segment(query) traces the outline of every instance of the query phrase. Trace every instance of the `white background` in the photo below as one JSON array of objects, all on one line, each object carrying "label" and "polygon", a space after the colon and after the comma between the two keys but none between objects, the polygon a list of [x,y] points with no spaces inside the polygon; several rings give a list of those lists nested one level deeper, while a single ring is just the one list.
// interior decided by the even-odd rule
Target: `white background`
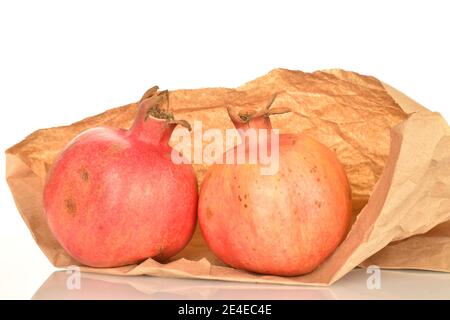
[{"label": "white background", "polygon": [[[173,89],[212,86],[237,86],[278,67],[311,71],[327,68],[341,68],[375,76],[397,88],[433,111],[438,111],[450,120],[449,76],[450,72],[450,10],[449,1],[294,1],[125,1],[15,1],[0,1],[0,149],[4,150],[37,129],[70,123],[90,115],[137,100],[148,87],[157,84],[162,88]],[[34,243],[16,209],[6,183],[0,184],[0,297],[29,298],[54,269]],[[4,168],[4,156],[1,156],[0,166]]]}]

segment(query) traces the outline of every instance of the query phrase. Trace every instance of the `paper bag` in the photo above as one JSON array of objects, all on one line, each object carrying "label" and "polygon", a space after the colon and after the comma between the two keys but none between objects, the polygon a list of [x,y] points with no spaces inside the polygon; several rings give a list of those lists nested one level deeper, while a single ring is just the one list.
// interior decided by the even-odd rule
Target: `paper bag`
[{"label": "paper bag", "polygon": [[[450,129],[443,118],[419,105],[398,91],[374,78],[340,70],[331,70],[308,73],[283,69],[275,69],[266,75],[234,89],[216,88],[170,91],[170,108],[178,118],[192,122],[196,120],[202,122],[203,129],[214,128],[234,128],[226,113],[226,106],[260,108],[276,93],[275,107],[290,107],[294,112],[272,117],[273,127],[280,129],[281,133],[305,133],[317,139],[335,151],[346,170],[352,189],[354,222],[347,237],[332,255],[313,272],[298,277],[282,277],[257,274],[231,268],[215,257],[205,244],[198,230],[186,248],[168,262],[161,263],[148,259],[139,264],[115,268],[93,268],[82,266],[83,271],[122,275],[143,275],[289,284],[327,285],[333,283],[358,265],[366,266],[373,264],[388,268],[411,268],[450,271]],[[6,151],[7,163],[7,179],[18,209],[40,248],[55,266],[62,267],[80,264],[65,252],[50,232],[43,213],[42,195],[46,174],[56,156],[70,140],[85,129],[102,125],[125,128],[130,126],[136,110],[136,102],[77,122],[69,126],[38,130]],[[207,169],[205,164],[193,164],[200,184]]]}]

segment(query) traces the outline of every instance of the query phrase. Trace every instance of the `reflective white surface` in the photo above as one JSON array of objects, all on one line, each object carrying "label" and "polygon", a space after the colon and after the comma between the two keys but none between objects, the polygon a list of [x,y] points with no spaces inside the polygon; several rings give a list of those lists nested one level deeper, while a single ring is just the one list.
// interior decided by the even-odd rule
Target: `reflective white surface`
[{"label": "reflective white surface", "polygon": [[66,271],[58,271],[53,273],[34,294],[32,299],[181,299],[340,299],[450,299],[450,275],[442,273],[417,271],[398,271],[382,270],[380,276],[381,289],[368,289],[367,280],[371,275],[366,273],[366,269],[356,269],[330,287],[313,287],[238,283],[219,281],[180,279],[148,277],[144,276],[129,277],[92,274],[81,274],[79,289],[73,288],[74,282],[71,274]]}]

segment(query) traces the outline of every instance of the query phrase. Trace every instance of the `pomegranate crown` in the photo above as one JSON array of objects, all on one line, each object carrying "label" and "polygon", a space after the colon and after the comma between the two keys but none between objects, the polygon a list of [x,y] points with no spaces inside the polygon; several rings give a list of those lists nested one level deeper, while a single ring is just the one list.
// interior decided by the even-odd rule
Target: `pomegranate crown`
[{"label": "pomegranate crown", "polygon": [[159,86],[154,86],[147,90],[142,97],[138,103],[138,104],[147,103],[149,104],[144,119],[145,121],[151,118],[162,120],[165,120],[169,124],[181,125],[187,129],[191,130],[190,124],[185,120],[181,120],[175,119],[173,113],[169,111],[169,91],[167,90],[159,91]]},{"label": "pomegranate crown", "polygon": [[227,107],[228,114],[234,123],[247,124],[253,119],[264,117],[268,117],[272,115],[279,114],[287,113],[292,111],[290,108],[284,107],[271,108],[278,94],[279,93],[275,93],[270,99],[266,105],[266,106],[258,110],[252,110],[254,109],[246,110],[236,111],[236,109],[229,107]]}]

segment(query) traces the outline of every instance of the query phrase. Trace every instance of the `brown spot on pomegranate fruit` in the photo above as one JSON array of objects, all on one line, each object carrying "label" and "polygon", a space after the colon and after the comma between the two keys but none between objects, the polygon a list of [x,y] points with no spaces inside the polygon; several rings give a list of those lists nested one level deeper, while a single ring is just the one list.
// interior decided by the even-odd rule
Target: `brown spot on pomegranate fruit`
[{"label": "brown spot on pomegranate fruit", "polygon": [[321,208],[322,204],[320,201],[316,200],[314,201],[316,202],[314,202],[317,207],[320,208]]},{"label": "brown spot on pomegranate fruit", "polygon": [[81,168],[80,170],[80,174],[81,178],[84,182],[88,182],[89,180],[89,174],[87,170],[85,169],[87,168]]},{"label": "brown spot on pomegranate fruit", "polygon": [[65,201],[65,207],[67,211],[70,215],[75,215],[77,213],[77,209],[75,201],[71,198],[67,198]]},{"label": "brown spot on pomegranate fruit", "polygon": [[209,218],[211,218],[213,215],[212,211],[208,208],[206,211],[206,216]]}]

